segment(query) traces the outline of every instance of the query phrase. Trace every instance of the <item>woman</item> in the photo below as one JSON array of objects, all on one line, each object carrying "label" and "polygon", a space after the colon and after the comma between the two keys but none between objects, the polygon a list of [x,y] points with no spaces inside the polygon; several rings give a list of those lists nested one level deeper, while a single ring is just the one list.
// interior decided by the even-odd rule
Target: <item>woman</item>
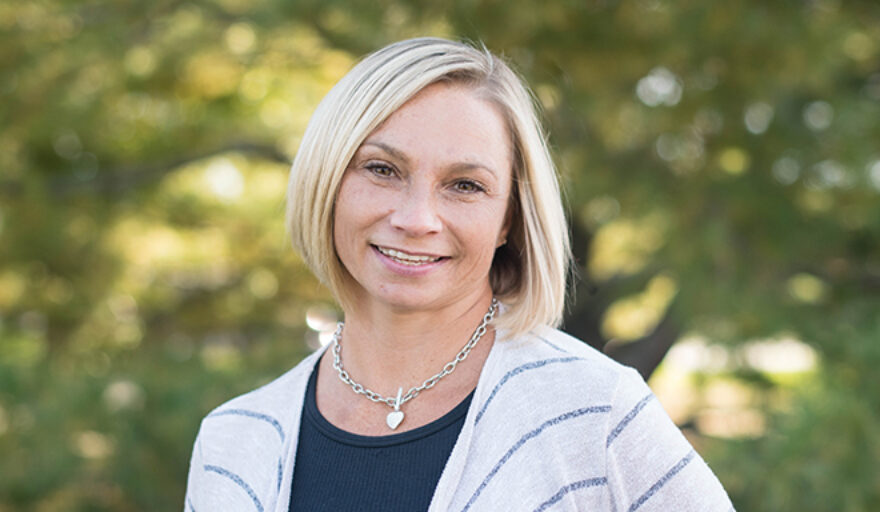
[{"label": "woman", "polygon": [[668,418],[638,374],[555,329],[562,315],[569,262],[567,231],[554,169],[528,92],[513,72],[491,53],[446,40],[426,38],[395,43],[365,58],[329,92],[312,117],[290,175],[287,218],[295,247],[337,298],[346,316],[328,349],[318,351],[274,382],[219,407],[204,419],[193,452],[186,502],[187,510],[578,510],[727,511],[733,508],[716,478]]}]

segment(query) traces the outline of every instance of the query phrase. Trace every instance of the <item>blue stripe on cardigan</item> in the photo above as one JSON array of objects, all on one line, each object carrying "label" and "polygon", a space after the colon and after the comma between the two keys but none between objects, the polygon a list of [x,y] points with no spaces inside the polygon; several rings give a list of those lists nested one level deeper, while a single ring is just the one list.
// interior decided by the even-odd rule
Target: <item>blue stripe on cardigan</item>
[{"label": "blue stripe on cardigan", "polygon": [[516,451],[520,449],[525,443],[541,434],[544,430],[548,428],[589,413],[608,413],[611,409],[611,405],[602,405],[583,408],[566,413],[546,421],[537,428],[527,433],[514,444],[496,464],[475,491],[462,510],[464,512],[470,509],[488,484],[498,472],[508,461]]},{"label": "blue stripe on cardigan", "polygon": [[688,454],[677,463],[659,480],[644,494],[630,506],[627,512],[633,512],[639,508],[686,466],[690,463],[697,453],[692,449]]},{"label": "blue stripe on cardigan", "polygon": [[607,437],[606,449],[612,442],[639,413],[654,396],[651,392],[636,404],[633,408],[618,424]]},{"label": "blue stripe on cardigan", "polygon": [[607,477],[602,477],[600,478],[594,478],[578,481],[563,487],[554,495],[533,511],[536,512],[542,512],[558,502],[567,494],[573,491],[584,488],[607,485]]},{"label": "blue stripe on cardigan", "polygon": [[245,491],[252,500],[258,512],[264,512],[264,509],[259,499],[253,489],[239,476],[221,467],[210,465],[204,465],[204,470],[214,472],[230,479]]},{"label": "blue stripe on cardigan", "polygon": [[488,398],[475,417],[474,425],[477,425],[485,412],[487,408],[501,388],[506,384],[509,379],[522,373],[529,370],[540,368],[549,364],[560,363],[564,363],[584,360],[583,358],[572,356],[570,357],[547,359],[526,363],[506,373],[493,389]]},{"label": "blue stripe on cardigan", "polygon": [[268,415],[245,409],[227,409],[225,410],[217,411],[210,414],[206,417],[208,418],[226,415],[237,415],[257,419],[268,423],[273,426],[278,433],[282,442],[284,442],[285,436],[279,421]]}]

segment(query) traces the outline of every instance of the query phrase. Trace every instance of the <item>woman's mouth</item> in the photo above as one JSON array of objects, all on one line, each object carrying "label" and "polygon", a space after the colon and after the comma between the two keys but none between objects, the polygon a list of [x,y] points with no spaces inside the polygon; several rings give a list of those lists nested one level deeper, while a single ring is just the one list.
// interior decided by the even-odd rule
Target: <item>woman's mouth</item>
[{"label": "woman's mouth", "polygon": [[417,266],[424,265],[436,262],[444,258],[438,256],[420,255],[408,253],[399,250],[373,245],[374,248],[387,257],[398,263],[409,266]]}]

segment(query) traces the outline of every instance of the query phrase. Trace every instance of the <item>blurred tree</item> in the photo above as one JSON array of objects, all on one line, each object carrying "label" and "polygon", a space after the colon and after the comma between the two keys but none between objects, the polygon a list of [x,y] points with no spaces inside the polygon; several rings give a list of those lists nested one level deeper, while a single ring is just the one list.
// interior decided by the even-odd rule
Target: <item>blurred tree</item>
[{"label": "blurred tree", "polygon": [[381,0],[90,2],[11,0],[0,5],[0,449],[0,510],[134,510],[179,508],[191,441],[201,415],[224,399],[278,375],[305,353],[305,311],[331,301],[288,248],[281,219],[286,168],[314,105],[360,55],[396,39],[427,34],[474,39],[507,56],[536,89],[566,186],[580,280],[564,328],[649,376],[676,340],[695,335],[728,348],[735,361],[725,371],[775,397],[779,382],[736,358],[745,342],[782,335],[808,342],[821,358],[806,386],[772,407],[764,436],[711,445],[714,465],[742,510],[872,510],[880,507],[876,463],[880,458],[880,387],[875,369],[880,363],[880,148],[880,5],[873,1],[669,2],[664,0],[509,2]]}]

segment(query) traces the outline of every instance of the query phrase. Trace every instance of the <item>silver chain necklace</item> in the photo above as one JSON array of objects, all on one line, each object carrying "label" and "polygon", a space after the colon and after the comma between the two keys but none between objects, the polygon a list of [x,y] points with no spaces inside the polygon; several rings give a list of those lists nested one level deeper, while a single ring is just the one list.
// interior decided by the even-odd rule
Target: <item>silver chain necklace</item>
[{"label": "silver chain necklace", "polygon": [[370,400],[377,403],[383,403],[394,409],[386,416],[386,424],[392,430],[396,429],[402,422],[405,414],[400,410],[400,406],[413,399],[422,392],[435,386],[439,380],[453,372],[458,364],[466,359],[471,351],[487,331],[489,322],[495,317],[498,307],[498,301],[493,297],[492,302],[489,309],[469,340],[459,352],[454,359],[447,363],[440,372],[425,380],[421,385],[411,388],[403,395],[403,387],[398,387],[397,397],[385,397],[373,391],[354,381],[349,374],[343,367],[341,359],[341,339],[344,323],[340,322],[332,337],[333,367],[338,373],[339,378],[346,384],[350,386],[356,394],[363,395]]}]

